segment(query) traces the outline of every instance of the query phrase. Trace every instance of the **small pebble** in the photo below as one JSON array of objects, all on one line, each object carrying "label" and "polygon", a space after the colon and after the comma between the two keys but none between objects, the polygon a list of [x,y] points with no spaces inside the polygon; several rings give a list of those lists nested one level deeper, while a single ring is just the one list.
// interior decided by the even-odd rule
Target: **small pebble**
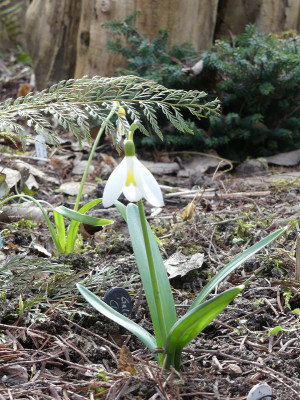
[{"label": "small pebble", "polygon": [[228,367],[229,371],[229,375],[232,377],[236,377],[242,374],[242,370],[239,365],[235,364],[229,364]]},{"label": "small pebble", "polygon": [[247,400],[258,400],[262,398],[264,399],[262,400],[272,400],[272,398],[270,396],[272,395],[272,391],[271,387],[267,384],[266,383],[262,383],[254,386],[250,391],[247,397]]},{"label": "small pebble", "polygon": [[286,197],[287,202],[292,203],[298,202],[297,201],[297,195],[295,193],[291,192],[287,194]]},{"label": "small pebble", "polygon": [[241,177],[251,175],[257,175],[257,174],[266,172],[267,168],[267,164],[257,159],[253,159],[251,160],[245,161],[239,165],[236,169],[236,172],[237,176]]}]

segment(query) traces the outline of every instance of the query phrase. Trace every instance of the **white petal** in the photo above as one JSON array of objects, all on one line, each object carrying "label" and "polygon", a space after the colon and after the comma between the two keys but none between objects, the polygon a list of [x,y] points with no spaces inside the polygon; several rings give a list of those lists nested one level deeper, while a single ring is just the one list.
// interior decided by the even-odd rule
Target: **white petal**
[{"label": "white petal", "polygon": [[134,174],[137,186],[139,189],[143,197],[152,205],[156,207],[160,207],[164,205],[162,193],[160,188],[156,180],[149,170],[142,164],[139,160],[135,159],[134,164]]},{"label": "white petal", "polygon": [[135,202],[139,201],[142,197],[142,194],[138,187],[136,186],[132,183],[131,182],[129,186],[123,186],[123,192],[125,197],[131,202]]},{"label": "white petal", "polygon": [[133,171],[134,165],[134,163],[136,159],[136,156],[125,156],[126,167],[127,173],[130,171],[135,172]]},{"label": "white petal", "polygon": [[[132,180],[126,187],[125,183],[122,189],[124,196],[131,202],[135,202],[139,201],[142,197],[142,195],[140,191],[136,185],[135,185]],[[125,157],[126,163],[126,180],[130,177],[134,179],[135,182],[134,169],[134,163],[137,157],[133,156],[127,156]]]},{"label": "white petal", "polygon": [[103,198],[102,203],[105,208],[111,206],[118,198],[122,192],[122,189],[126,179],[127,168],[125,158],[121,161],[121,162],[114,170],[110,176],[108,180],[104,189]]}]

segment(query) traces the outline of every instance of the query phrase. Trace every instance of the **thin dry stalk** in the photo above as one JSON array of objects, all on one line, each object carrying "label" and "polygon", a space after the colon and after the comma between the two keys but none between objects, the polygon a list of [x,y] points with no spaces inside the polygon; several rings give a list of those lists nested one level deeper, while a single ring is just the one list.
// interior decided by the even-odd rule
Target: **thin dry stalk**
[{"label": "thin dry stalk", "polygon": [[295,273],[295,280],[299,282],[300,282],[300,232],[298,222],[297,224],[297,229],[296,246],[296,256]]}]

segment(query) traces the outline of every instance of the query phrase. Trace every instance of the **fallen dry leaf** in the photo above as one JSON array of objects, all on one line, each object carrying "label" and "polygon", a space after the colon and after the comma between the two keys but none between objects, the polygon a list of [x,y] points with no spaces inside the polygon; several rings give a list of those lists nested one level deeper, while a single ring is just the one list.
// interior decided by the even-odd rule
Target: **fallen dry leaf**
[{"label": "fallen dry leaf", "polygon": [[108,165],[109,165],[113,168],[114,168],[118,165],[117,164],[116,160],[112,157],[104,153],[100,153],[101,156],[104,162]]},{"label": "fallen dry leaf", "polygon": [[[74,160],[74,166],[72,170],[72,174],[77,175],[83,175],[87,166],[88,162],[87,160],[79,160],[81,161]],[[88,174],[89,175],[93,174],[95,168],[92,164],[91,166],[90,164]]]},{"label": "fallen dry leaf", "polygon": [[35,178],[31,173],[25,183],[29,190],[35,189],[39,189],[39,186]]},{"label": "fallen dry leaf", "polygon": [[265,158],[268,163],[283,166],[295,166],[300,163],[300,149],[288,152],[278,154],[271,156]]},{"label": "fallen dry leaf", "polygon": [[143,165],[150,170],[151,173],[159,175],[169,174],[173,174],[179,172],[180,168],[179,164],[175,162],[167,163],[160,162],[142,161]]},{"label": "fallen dry leaf", "polygon": [[[70,181],[61,185],[59,189],[64,193],[71,196],[74,196],[78,194],[80,185],[80,182]],[[84,186],[83,190],[83,194],[92,192],[92,191],[96,189],[97,185],[96,183],[85,183]]]},{"label": "fallen dry leaf", "polygon": [[230,165],[229,161],[221,158],[215,153],[204,155],[197,155],[189,157],[187,160],[183,159],[183,164],[184,170],[179,172],[184,172],[183,176],[187,174],[190,176],[194,176],[195,175],[200,176],[204,173],[210,170],[210,169],[214,171],[219,165],[219,164],[223,159],[222,167],[228,166]]},{"label": "fallen dry leaf", "polygon": [[19,181],[21,179],[21,175],[19,171],[9,168],[3,168],[2,170],[1,168],[1,173],[5,174],[6,175],[5,180],[9,188],[11,188],[15,186]]},{"label": "fallen dry leaf", "polygon": [[7,247],[10,251],[14,251],[19,252],[19,248],[16,246],[10,241],[9,243],[8,241]]},{"label": "fallen dry leaf", "polygon": [[20,85],[17,93],[17,97],[25,97],[32,89],[31,85],[26,83],[24,83]]},{"label": "fallen dry leaf", "polygon": [[164,264],[169,275],[169,279],[179,276],[183,277],[189,272],[199,268],[203,265],[204,255],[201,253],[197,253],[190,257],[185,255],[180,252],[176,252],[168,259],[164,263]]},{"label": "fallen dry leaf", "polygon": [[121,348],[120,353],[119,364],[118,362],[117,369],[120,371],[126,371],[133,375],[134,374],[136,373],[135,367],[134,360],[130,351],[127,346],[123,345]]},{"label": "fallen dry leaf", "polygon": [[58,184],[58,179],[43,172],[37,168],[30,164],[22,160],[16,160],[14,164],[19,170],[26,169],[30,172],[29,173],[45,181],[52,182]]},{"label": "fallen dry leaf", "polygon": [[51,164],[56,173],[57,173],[61,176],[64,177],[68,174],[67,173],[71,171],[73,164],[72,160],[67,159],[66,156],[57,156],[55,155],[50,158],[50,160]]},{"label": "fallen dry leaf", "polygon": [[193,201],[189,203],[188,204],[184,209],[182,213],[182,218],[185,220],[190,220],[194,217],[195,213],[195,202]]},{"label": "fallen dry leaf", "polygon": [[5,204],[3,207],[3,211],[5,211],[8,217],[27,218],[31,219],[34,221],[44,222],[44,217],[42,212],[40,208],[36,206],[31,202],[26,202],[22,204],[11,204],[7,206]]}]

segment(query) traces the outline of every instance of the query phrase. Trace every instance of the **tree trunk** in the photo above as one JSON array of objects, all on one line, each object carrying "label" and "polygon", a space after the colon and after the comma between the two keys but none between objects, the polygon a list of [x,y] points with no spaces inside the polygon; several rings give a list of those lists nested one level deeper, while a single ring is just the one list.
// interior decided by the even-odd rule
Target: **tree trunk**
[{"label": "tree trunk", "polygon": [[228,37],[231,33],[235,34],[239,34],[243,32],[246,25],[250,23],[255,24],[260,32],[269,33],[276,33],[289,30],[300,31],[300,0],[219,0],[218,20],[216,30],[216,37]]},{"label": "tree trunk", "polygon": [[75,76],[76,78],[86,75],[93,76],[98,75],[107,76],[114,75],[114,70],[122,61],[122,57],[108,52],[106,48],[106,42],[108,38],[106,31],[101,25],[106,22],[112,19],[117,20],[122,20],[131,13],[133,12],[132,1],[123,0],[119,5],[116,0],[83,0],[82,9],[77,39],[77,50]]},{"label": "tree trunk", "polygon": [[123,62],[121,57],[106,50],[106,45],[109,35],[101,25],[105,22],[111,20],[124,20],[126,16],[140,9],[142,12],[136,23],[144,36],[152,40],[156,36],[159,29],[167,29],[169,33],[170,44],[188,42],[192,44],[196,50],[207,48],[212,43],[217,12],[218,0],[188,0],[188,2],[180,0],[121,0],[84,0],[79,27],[75,77],[80,77],[86,74],[90,76],[97,75],[114,75],[115,68]]},{"label": "tree trunk", "polygon": [[264,0],[261,6],[259,15],[257,21],[257,25],[259,30],[263,32],[274,33],[290,30],[299,30],[300,26],[300,0],[283,0],[279,1],[273,0]]},{"label": "tree trunk", "polygon": [[300,0],[162,0],[33,0],[26,13],[26,34],[29,51],[33,60],[38,89],[46,87],[60,80],[86,75],[91,76],[97,75],[110,76],[115,75],[115,68],[123,64],[124,60],[113,52],[107,52],[106,44],[110,34],[101,26],[104,22],[112,20],[123,20],[130,14],[137,10],[141,10],[141,14],[136,23],[142,33],[146,38],[153,39],[157,34],[158,29],[165,28],[169,31],[169,44],[189,42],[198,51],[209,47],[215,37],[226,36],[243,32],[246,24],[255,23],[260,31],[267,33],[293,29],[300,32]]},{"label": "tree trunk", "polygon": [[76,39],[78,30],[81,7],[81,0],[46,0],[33,0],[27,10],[25,31],[29,51],[32,58],[36,79],[38,89],[41,89],[61,80],[69,78],[74,76],[76,56]]}]

